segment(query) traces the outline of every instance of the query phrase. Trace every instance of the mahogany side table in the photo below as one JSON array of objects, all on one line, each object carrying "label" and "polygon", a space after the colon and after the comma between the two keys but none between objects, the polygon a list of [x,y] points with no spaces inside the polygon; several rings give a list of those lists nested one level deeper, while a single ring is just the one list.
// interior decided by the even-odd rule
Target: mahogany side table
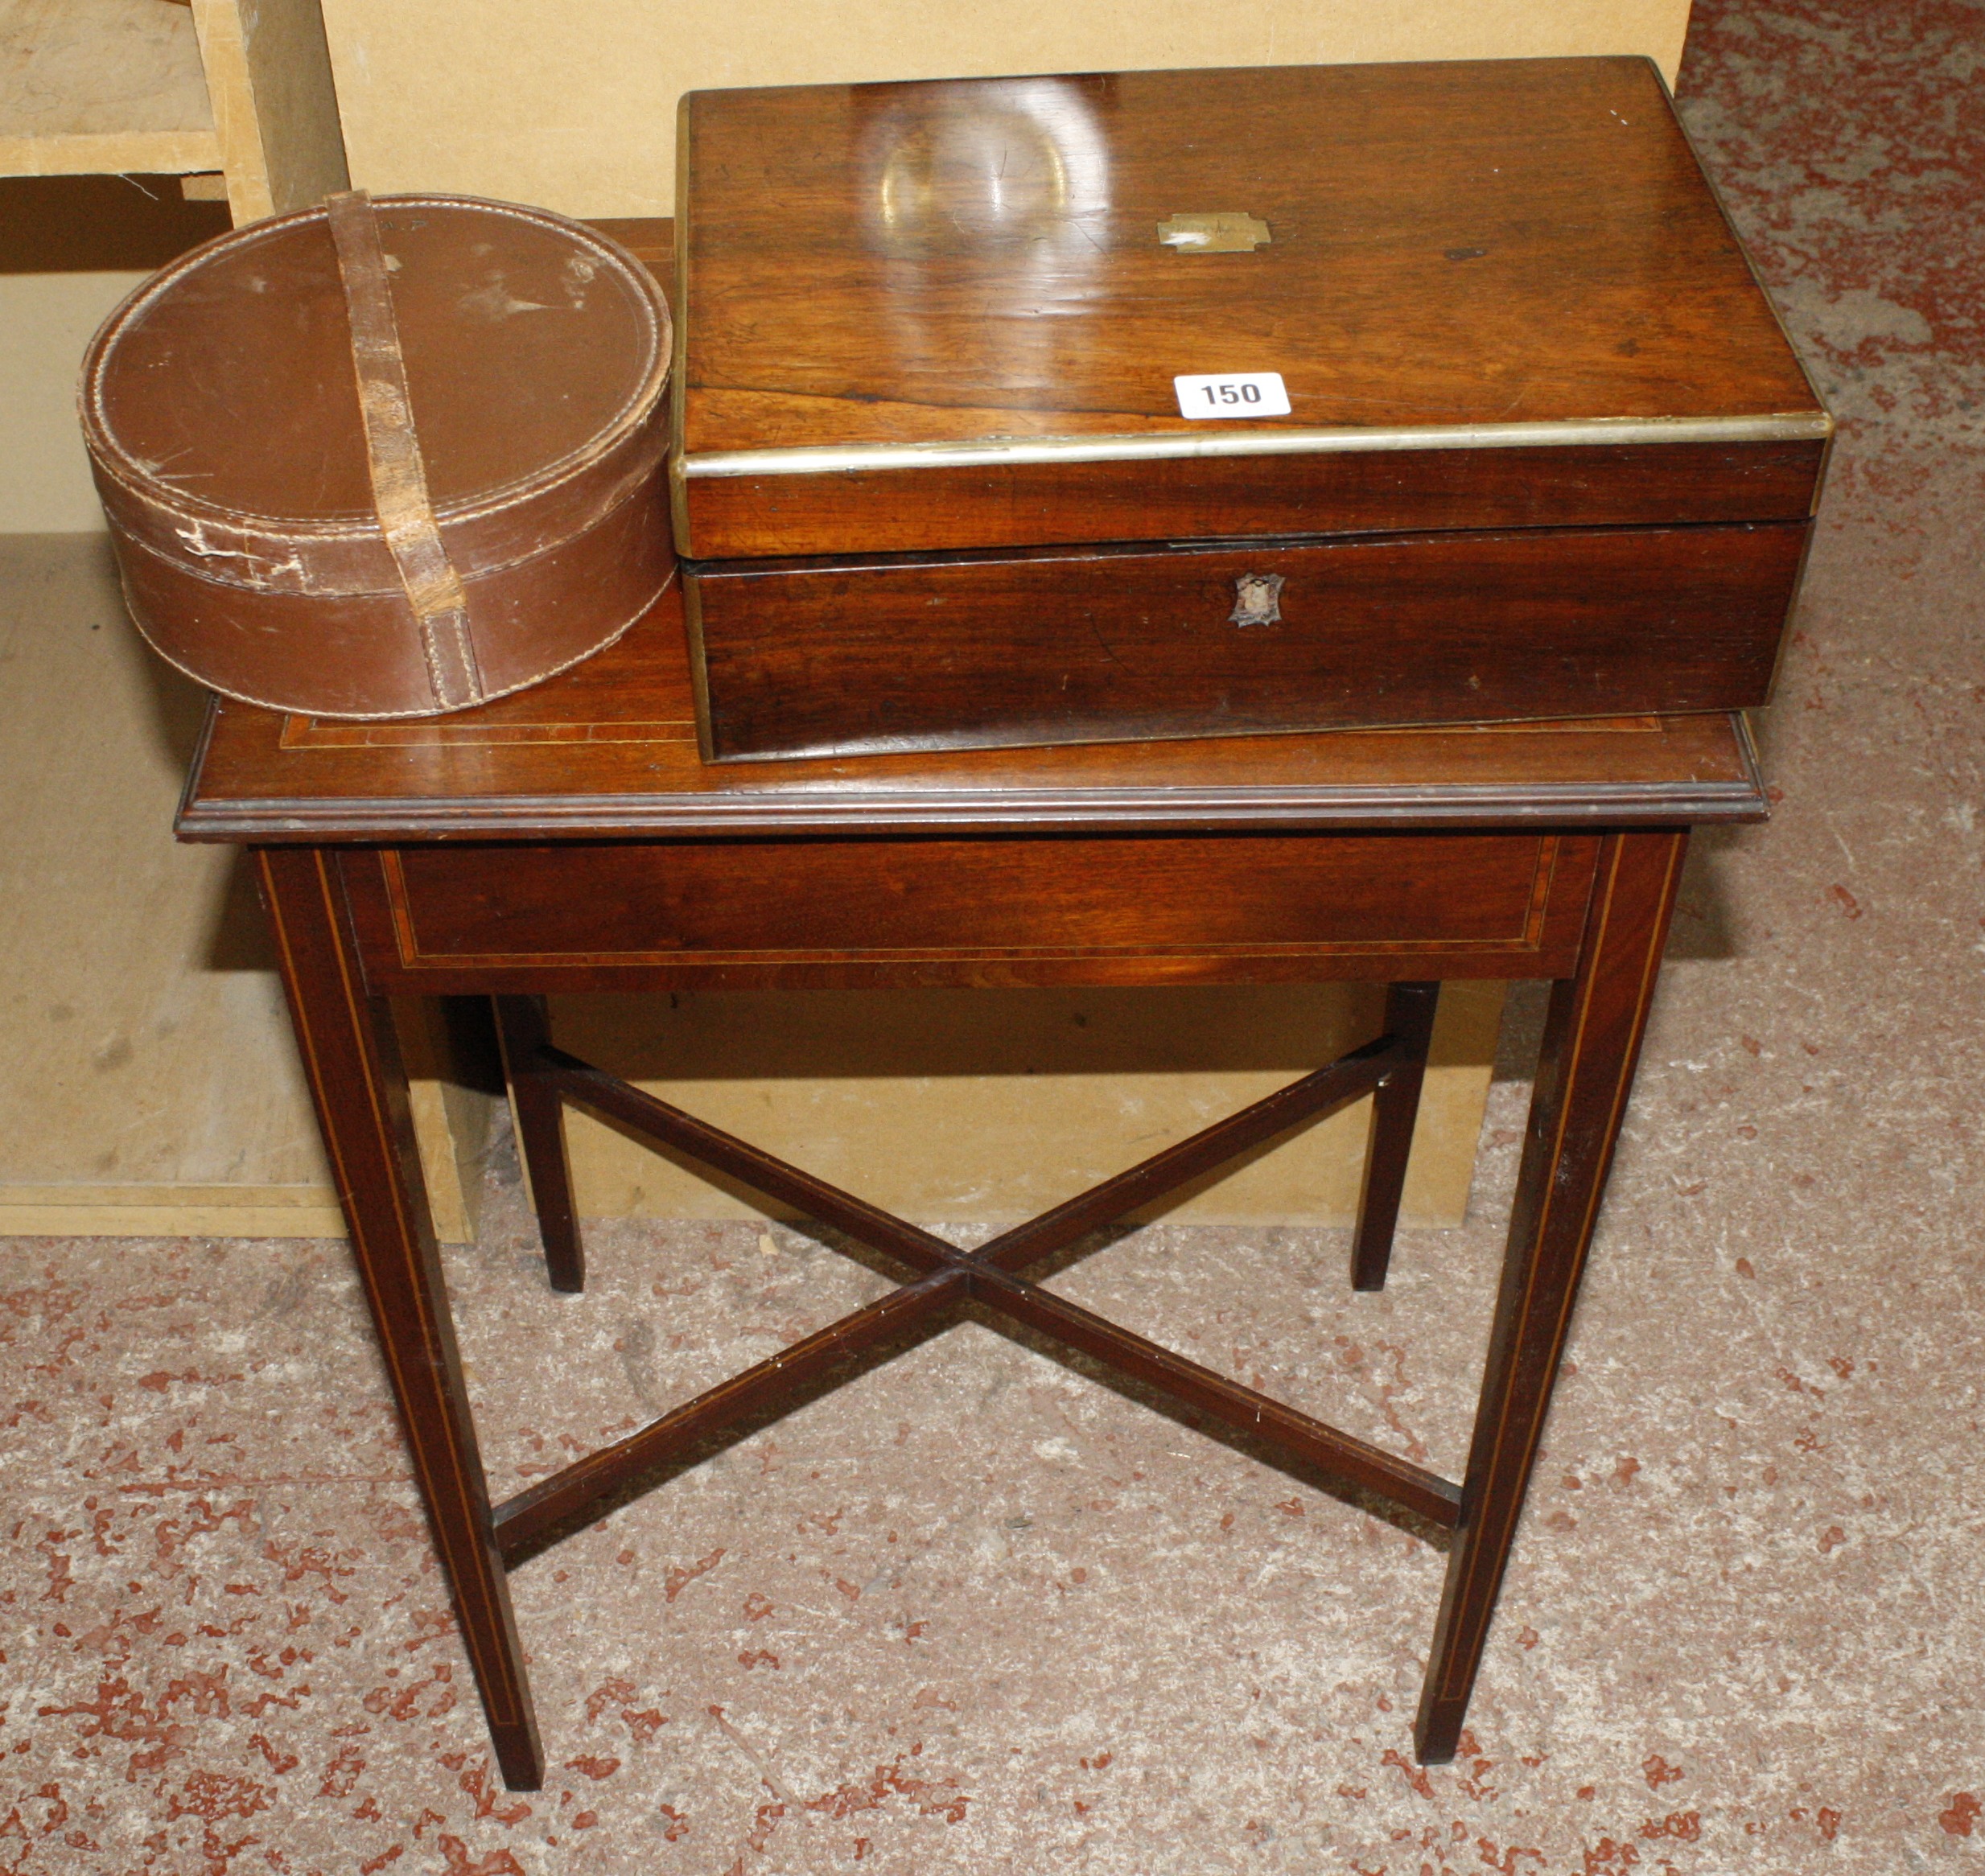
[{"label": "mahogany side table", "polygon": [[[678,595],[673,590],[614,648],[546,685],[470,713],[418,723],[332,723],[216,701],[181,807],[179,833],[253,850],[300,1046],[364,1286],[504,1779],[534,1789],[544,1768],[505,1570],[711,1435],[772,1410],[796,1385],[822,1389],[846,1359],[941,1321],[965,1302],[1069,1345],[1320,1476],[1447,1532],[1450,1559],[1417,1724],[1423,1760],[1452,1758],[1511,1546],[1633,1075],[1691,826],[1763,818],[1765,802],[1742,721],[1720,716],[1248,738],[706,767],[698,760]],[[541,1016],[544,994],[702,988],[1170,985],[1321,979],[1388,982],[1385,1033],[1360,1050],[970,1254],[867,1205],[558,1051]],[[1477,1418],[1464,1478],[1453,1483],[1239,1385],[1069,1302],[1023,1273],[1056,1249],[1310,1115],[1375,1094],[1352,1281],[1382,1286],[1439,981],[1449,978],[1550,978],[1554,985]],[[892,1294],[500,1505],[489,1501],[415,1150],[388,998],[445,993],[495,997],[553,1284],[577,1290],[583,1273],[557,1117],[562,1101],[587,1105],[834,1225],[906,1269]]]}]

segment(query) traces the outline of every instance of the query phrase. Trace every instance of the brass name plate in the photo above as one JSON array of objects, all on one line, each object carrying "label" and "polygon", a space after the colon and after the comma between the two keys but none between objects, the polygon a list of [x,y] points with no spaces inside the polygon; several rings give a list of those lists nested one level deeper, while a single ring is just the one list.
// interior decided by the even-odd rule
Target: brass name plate
[{"label": "brass name plate", "polygon": [[1159,241],[1180,253],[1248,252],[1272,241],[1268,224],[1241,211],[1176,214],[1157,225]]}]

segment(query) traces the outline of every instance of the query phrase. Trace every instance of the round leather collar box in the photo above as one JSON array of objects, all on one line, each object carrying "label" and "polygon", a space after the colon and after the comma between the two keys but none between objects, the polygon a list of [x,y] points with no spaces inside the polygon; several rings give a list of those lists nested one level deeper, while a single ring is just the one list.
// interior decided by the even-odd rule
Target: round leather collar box
[{"label": "round leather collar box", "polygon": [[82,421],[134,619],[160,654],[212,689],[254,703],[332,718],[410,718],[464,708],[541,681],[612,643],[665,587],[674,564],[661,472],[671,321],[657,285],[632,255],[583,225],[547,212],[459,197],[350,195],[222,236],[156,275],[114,312],[93,341],[83,366]]}]

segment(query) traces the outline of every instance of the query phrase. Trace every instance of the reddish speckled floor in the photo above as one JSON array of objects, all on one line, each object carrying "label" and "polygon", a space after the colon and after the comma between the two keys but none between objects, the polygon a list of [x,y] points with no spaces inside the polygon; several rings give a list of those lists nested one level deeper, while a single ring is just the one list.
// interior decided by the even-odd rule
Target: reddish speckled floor
[{"label": "reddish speckled floor", "polygon": [[[1985,9],[1956,0],[1869,6],[1704,0],[1683,76],[1688,116],[1844,426],[1799,630],[1765,735],[1777,818],[1700,847],[1550,1440],[1460,1764],[1417,1770],[1408,1726],[1439,1574],[1433,1553],[977,1328],[962,1330],[775,1428],[518,1573],[516,1592],[555,1771],[541,1795],[500,1792],[340,1246],[15,1240],[5,1246],[5,1528],[0,1870],[750,1876],[843,1870],[1209,1876],[1214,1871],[1806,1876],[1985,1867],[1985,1496],[1979,1483],[1984,924],[1979,562],[1984,557]],[[1474,1225],[1407,1240],[1388,1295],[1348,1298],[1340,1242],[1297,1233],[1154,1228],[1069,1272],[1069,1289],[1438,1465],[1459,1462],[1524,1088],[1499,1085]],[[837,1312],[874,1280],[790,1232],[598,1232],[592,1294],[551,1300],[500,1168],[492,1228],[452,1268],[500,1490]],[[1236,1302],[1244,1261],[1266,1294]]]}]

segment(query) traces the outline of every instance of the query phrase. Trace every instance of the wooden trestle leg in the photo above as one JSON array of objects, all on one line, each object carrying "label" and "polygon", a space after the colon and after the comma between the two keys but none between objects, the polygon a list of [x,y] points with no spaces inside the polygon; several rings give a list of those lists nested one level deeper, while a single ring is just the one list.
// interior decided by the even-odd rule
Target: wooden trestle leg
[{"label": "wooden trestle leg", "polygon": [[1373,1094],[1368,1131],[1366,1156],[1353,1249],[1353,1285],[1358,1292],[1381,1291],[1386,1281],[1418,1113],[1440,986],[1437,982],[1402,982],[1389,986],[1386,1004],[1383,1031],[1404,1045],[1405,1055]]},{"label": "wooden trestle leg", "polygon": [[1576,976],[1554,985],[1468,1471],[1416,1726],[1416,1746],[1423,1763],[1446,1763],[1453,1759],[1530,1477],[1579,1281],[1628,1101],[1688,840],[1686,829],[1609,834],[1601,852]]},{"label": "wooden trestle leg", "polygon": [[535,1790],[542,1783],[543,1762],[503,1563],[499,1555],[410,1119],[405,1076],[386,1002],[367,995],[356,948],[351,937],[336,858],[316,849],[259,850],[256,857],[294,1027],[365,1291],[440,1553],[449,1574],[460,1631],[475,1674],[504,1782],[512,1789]]},{"label": "wooden trestle leg", "polygon": [[552,1289],[562,1293],[579,1294],[584,1284],[583,1249],[573,1195],[559,1096],[554,1084],[539,1070],[540,1051],[551,1041],[545,1000],[529,995],[498,995],[492,1001],[518,1133],[518,1146],[528,1177]]}]

